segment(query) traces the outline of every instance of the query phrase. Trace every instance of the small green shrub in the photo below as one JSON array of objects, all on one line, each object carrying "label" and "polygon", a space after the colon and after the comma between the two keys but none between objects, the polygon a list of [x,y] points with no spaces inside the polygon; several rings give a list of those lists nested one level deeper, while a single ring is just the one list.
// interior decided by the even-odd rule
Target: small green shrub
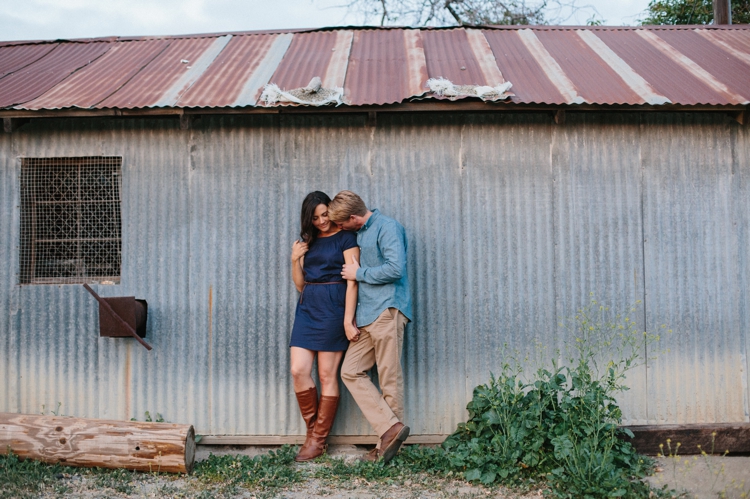
[{"label": "small green shrub", "polygon": [[615,396],[628,388],[624,384],[626,373],[642,363],[646,345],[658,340],[659,336],[640,331],[629,314],[614,314],[593,300],[563,327],[574,335],[575,340],[563,356],[564,366],[554,359],[549,367],[540,367],[527,377],[521,362],[504,364],[498,376],[491,376],[490,383],[476,387],[468,407],[469,417],[443,444],[449,463],[468,480],[485,484],[526,485],[545,480],[554,496],[584,498],[649,496],[649,487],[640,480],[653,468],[653,460],[637,454],[631,444],[621,437],[631,432],[618,428],[623,416]]}]

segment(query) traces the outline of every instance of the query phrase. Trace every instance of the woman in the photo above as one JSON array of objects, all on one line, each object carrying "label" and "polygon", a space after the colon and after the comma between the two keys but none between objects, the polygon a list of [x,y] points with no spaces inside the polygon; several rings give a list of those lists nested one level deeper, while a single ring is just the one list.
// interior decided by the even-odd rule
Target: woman
[{"label": "woman", "polygon": [[[296,461],[308,461],[323,454],[326,439],[332,427],[339,400],[338,368],[350,340],[356,342],[360,335],[354,323],[357,300],[357,281],[343,281],[341,275],[342,265],[360,257],[355,233],[341,230],[328,219],[328,205],[331,200],[324,192],[316,191],[307,195],[302,204],[300,241],[294,243],[292,249],[292,275],[295,286],[300,293],[290,344],[291,354],[291,369],[296,395],[307,430],[306,440],[296,457]],[[313,362],[316,356],[322,395],[319,401],[317,389],[311,376]]]}]

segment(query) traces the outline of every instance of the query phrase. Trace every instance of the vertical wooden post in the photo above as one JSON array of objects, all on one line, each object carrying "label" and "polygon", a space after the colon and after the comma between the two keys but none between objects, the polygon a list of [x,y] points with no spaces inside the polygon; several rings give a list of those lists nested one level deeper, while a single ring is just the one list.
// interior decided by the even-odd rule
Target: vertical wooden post
[{"label": "vertical wooden post", "polygon": [[713,0],[714,25],[727,25],[731,24],[731,0]]}]

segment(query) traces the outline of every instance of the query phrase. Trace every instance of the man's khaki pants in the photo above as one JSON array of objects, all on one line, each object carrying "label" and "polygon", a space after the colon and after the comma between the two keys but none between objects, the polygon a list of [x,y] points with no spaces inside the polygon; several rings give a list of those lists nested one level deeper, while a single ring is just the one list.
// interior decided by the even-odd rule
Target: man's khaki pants
[{"label": "man's khaki pants", "polygon": [[[404,404],[403,400],[404,386],[401,360],[404,328],[407,321],[406,317],[395,308],[387,308],[373,323],[360,328],[360,336],[358,342],[350,342],[341,371],[342,379],[366,418],[377,434],[381,436],[396,423],[404,419]],[[372,382],[366,372],[377,365],[381,394]]]}]

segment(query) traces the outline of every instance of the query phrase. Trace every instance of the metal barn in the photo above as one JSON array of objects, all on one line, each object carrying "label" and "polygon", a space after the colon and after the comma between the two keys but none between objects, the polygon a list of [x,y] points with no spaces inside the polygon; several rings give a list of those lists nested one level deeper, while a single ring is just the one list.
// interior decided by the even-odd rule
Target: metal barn
[{"label": "metal barn", "polygon": [[[207,443],[276,443],[297,441],[304,431],[292,390],[287,346],[297,297],[290,277],[289,250],[298,230],[298,209],[307,191],[353,189],[370,205],[403,222],[409,238],[409,267],[416,317],[405,338],[406,417],[415,442],[438,441],[463,420],[472,389],[503,363],[503,345],[523,351],[537,340],[552,348],[565,342],[557,324],[591,298],[622,307],[642,299],[638,326],[651,331],[666,323],[676,332],[663,337],[657,348],[668,351],[631,374],[623,405],[627,424],[750,422],[750,126],[750,27],[734,26],[626,28],[529,26],[437,29],[337,29],[0,43],[0,107],[5,133],[0,134],[0,412],[55,412],[82,417],[125,419],[159,413],[168,421],[192,423]],[[97,302],[80,285],[85,282],[104,297],[131,296],[148,301],[147,350],[132,339],[100,337]],[[355,404],[345,395],[334,430],[340,441],[363,442],[375,439]]]}]

